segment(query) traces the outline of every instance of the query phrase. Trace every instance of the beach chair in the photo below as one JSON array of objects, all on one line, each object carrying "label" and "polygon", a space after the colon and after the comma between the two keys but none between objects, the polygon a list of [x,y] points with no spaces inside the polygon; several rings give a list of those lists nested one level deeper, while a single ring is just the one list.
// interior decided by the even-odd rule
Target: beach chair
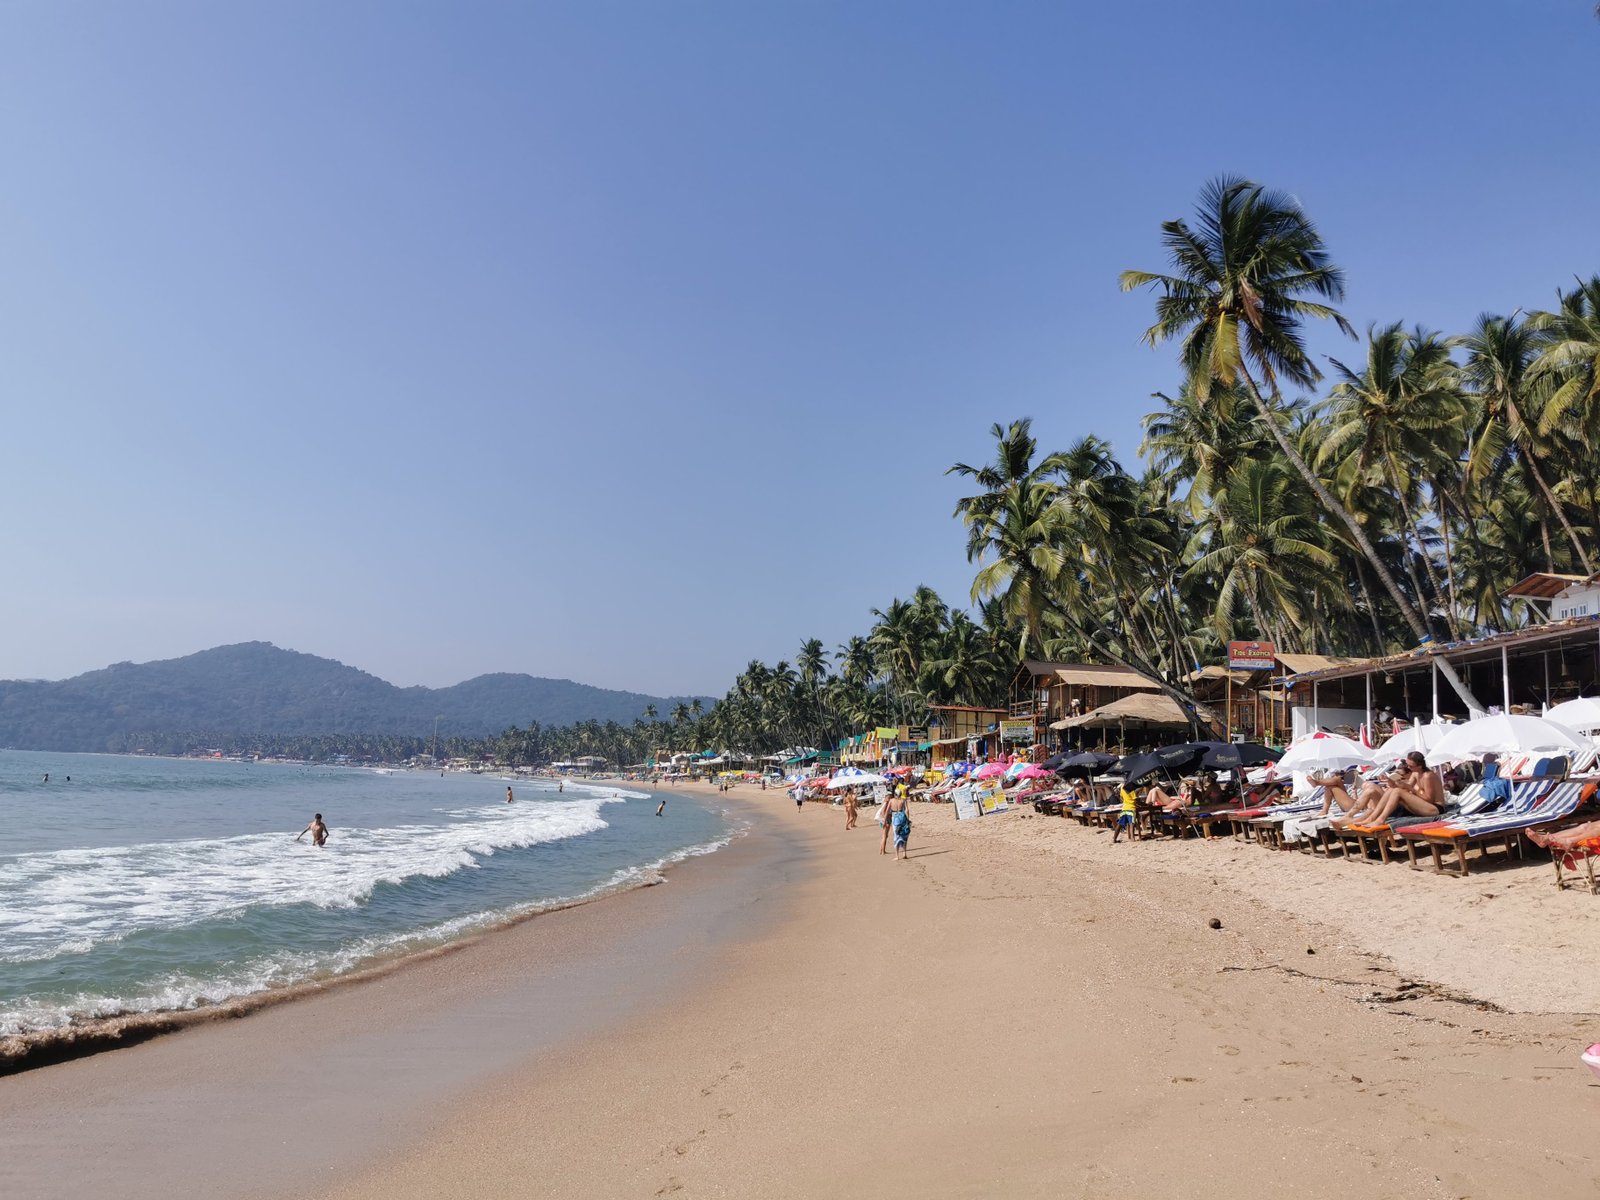
[{"label": "beach chair", "polygon": [[1290,820],[1317,813],[1326,801],[1325,788],[1317,787],[1303,799],[1271,807],[1248,819],[1243,823],[1246,840],[1254,840],[1264,848],[1281,849],[1286,845],[1283,836],[1283,826]]},{"label": "beach chair", "polygon": [[1600,852],[1600,838],[1588,838],[1571,847],[1551,849],[1557,890],[1564,890],[1568,881],[1563,871],[1576,874],[1581,865],[1585,874],[1590,895],[1600,894],[1594,867],[1594,859]]},{"label": "beach chair", "polygon": [[1574,753],[1569,772],[1569,778],[1578,777],[1586,777],[1596,773],[1597,769],[1600,765],[1600,748]]},{"label": "beach chair", "polygon": [[1573,814],[1583,799],[1584,785],[1581,781],[1526,781],[1514,785],[1512,801],[1500,810],[1485,815],[1462,818],[1453,823],[1437,823],[1411,827],[1401,831],[1413,869],[1422,869],[1417,853],[1419,848],[1429,850],[1435,871],[1443,874],[1445,853],[1453,849],[1457,858],[1456,873],[1464,878],[1470,873],[1466,851],[1474,846],[1481,847],[1485,856],[1493,843],[1504,844],[1508,855],[1521,856],[1521,833],[1525,830],[1557,822]]},{"label": "beach chair", "polygon": [[[1257,829],[1249,823],[1270,814],[1281,813],[1292,806],[1301,803],[1290,799],[1286,799],[1278,804],[1241,802],[1240,806],[1225,811],[1222,815],[1230,824],[1232,836],[1237,840],[1242,839],[1248,841],[1254,837]],[[1318,807],[1322,802],[1323,790],[1318,788],[1312,794]]]}]

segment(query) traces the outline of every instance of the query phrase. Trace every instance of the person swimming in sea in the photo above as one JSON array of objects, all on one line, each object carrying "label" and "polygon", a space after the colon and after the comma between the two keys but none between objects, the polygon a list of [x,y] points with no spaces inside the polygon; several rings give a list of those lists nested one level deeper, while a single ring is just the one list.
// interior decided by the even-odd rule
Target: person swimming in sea
[{"label": "person swimming in sea", "polygon": [[324,847],[329,835],[329,831],[323,820],[322,814],[316,813],[311,823],[298,835],[294,841],[298,842],[308,832],[312,833],[313,844],[318,847]]},{"label": "person swimming in sea", "polygon": [[654,814],[658,817],[662,816],[666,803],[666,799],[662,798]]}]

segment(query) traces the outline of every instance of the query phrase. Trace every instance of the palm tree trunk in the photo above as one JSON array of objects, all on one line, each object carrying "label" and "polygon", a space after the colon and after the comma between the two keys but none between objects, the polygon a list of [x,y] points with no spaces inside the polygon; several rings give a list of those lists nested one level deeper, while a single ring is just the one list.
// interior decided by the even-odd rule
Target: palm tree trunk
[{"label": "palm tree trunk", "polygon": [[[1406,500],[1393,459],[1385,455],[1385,460],[1392,486],[1415,545],[1417,554],[1421,559],[1434,596],[1440,607],[1445,608],[1445,623],[1453,641],[1461,641],[1460,632],[1454,620],[1453,613],[1445,598],[1445,593],[1431,559],[1424,546],[1419,525]],[[1420,582],[1416,580],[1413,567],[1414,584]],[[1418,595],[1422,594],[1419,586]]]},{"label": "palm tree trunk", "polygon": [[1435,499],[1441,531],[1444,543],[1446,580],[1448,589],[1448,614],[1453,637],[1459,641],[1462,637],[1458,596],[1453,561],[1453,549],[1450,535],[1449,516],[1445,493],[1441,492],[1435,493]]},{"label": "palm tree trunk", "polygon": [[[1285,456],[1300,474],[1325,508],[1345,525],[1397,606],[1418,643],[1425,643],[1431,639],[1417,612],[1404,596],[1391,574],[1381,561],[1358,521],[1331,493],[1314,474],[1278,424],[1274,412],[1267,407],[1249,369],[1240,369],[1255,399],[1259,417]],[[1443,659],[1435,659],[1440,670],[1472,713],[1485,711],[1451,665]],[[1274,388],[1274,400],[1279,399]]]},{"label": "palm tree trunk", "polygon": [[[1531,446],[1518,439],[1517,443],[1522,455],[1546,502],[1558,520],[1569,539],[1578,561],[1582,566],[1586,576],[1594,576],[1595,569],[1577,534],[1539,469]],[[1508,396],[1506,402],[1507,414],[1516,429],[1525,429],[1524,424],[1514,402]]]}]

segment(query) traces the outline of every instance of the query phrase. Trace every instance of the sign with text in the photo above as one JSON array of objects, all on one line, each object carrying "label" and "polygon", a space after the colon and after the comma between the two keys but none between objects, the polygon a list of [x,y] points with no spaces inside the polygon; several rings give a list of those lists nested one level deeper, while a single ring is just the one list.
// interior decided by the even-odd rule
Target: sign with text
[{"label": "sign with text", "polygon": [[976,798],[980,814],[986,814],[1005,811],[1009,808],[1009,801],[1002,788],[998,783],[991,782],[987,786],[978,785],[976,789]]},{"label": "sign with text", "polygon": [[954,790],[951,795],[958,820],[977,818],[981,814],[975,793],[976,789],[974,785],[968,784]]},{"label": "sign with text", "polygon": [[1031,720],[1022,719],[1018,720],[1002,720],[999,724],[999,731],[1001,739],[1007,742],[1032,742],[1034,734],[1034,726]]},{"label": "sign with text", "polygon": [[1272,670],[1276,664],[1276,652],[1274,643],[1254,641],[1230,641],[1228,645],[1228,665],[1231,670]]}]

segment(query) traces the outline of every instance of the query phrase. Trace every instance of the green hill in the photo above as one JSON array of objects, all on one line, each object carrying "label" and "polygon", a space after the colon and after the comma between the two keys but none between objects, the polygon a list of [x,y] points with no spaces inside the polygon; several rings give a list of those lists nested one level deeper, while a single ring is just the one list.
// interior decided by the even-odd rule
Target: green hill
[{"label": "green hill", "polygon": [[251,735],[344,733],[432,735],[436,716],[441,734],[477,737],[537,721],[548,728],[588,720],[629,724],[651,703],[663,716],[677,703],[694,697],[660,697],[603,689],[565,680],[504,673],[480,676],[447,688],[400,688],[370,674],[329,659],[253,642],[219,647],[180,658],[139,664],[121,663],[61,681],[0,681],[0,746],[20,749],[90,751],[123,748],[128,734],[198,732]]}]

